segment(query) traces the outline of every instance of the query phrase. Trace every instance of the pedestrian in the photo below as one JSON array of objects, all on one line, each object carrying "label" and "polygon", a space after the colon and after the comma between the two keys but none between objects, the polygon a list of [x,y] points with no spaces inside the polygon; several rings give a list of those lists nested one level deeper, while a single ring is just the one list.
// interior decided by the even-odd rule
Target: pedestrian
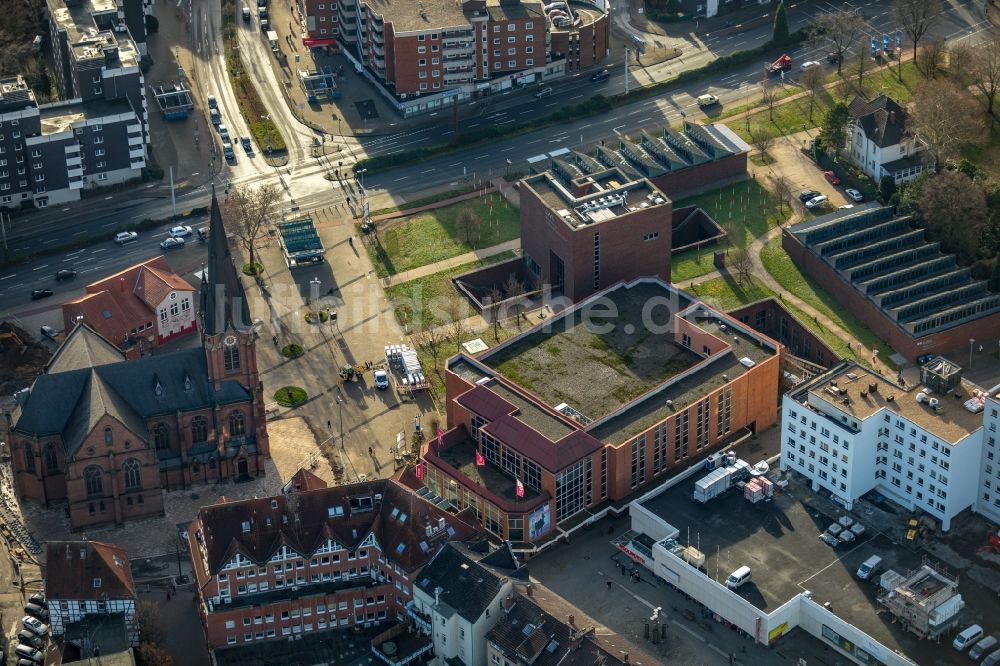
[{"label": "pedestrian", "polygon": [[171,592],[168,590],[166,594],[166,600],[169,601],[171,600]]},{"label": "pedestrian", "polygon": [[368,447],[368,452],[370,457],[371,456],[373,455],[373,451],[372,447]]},{"label": "pedestrian", "polygon": [[609,580],[607,580],[606,583],[608,590],[610,591],[612,587],[612,582]]},{"label": "pedestrian", "polygon": [[621,570],[621,575],[624,577],[626,574],[626,570],[624,566],[622,566],[620,570]]},{"label": "pedestrian", "polygon": [[278,345],[278,339],[276,335],[273,335],[272,337],[272,341],[275,347],[279,346]]},{"label": "pedestrian", "polygon": [[327,420],[327,426],[328,430],[332,430],[332,424],[331,420]]}]

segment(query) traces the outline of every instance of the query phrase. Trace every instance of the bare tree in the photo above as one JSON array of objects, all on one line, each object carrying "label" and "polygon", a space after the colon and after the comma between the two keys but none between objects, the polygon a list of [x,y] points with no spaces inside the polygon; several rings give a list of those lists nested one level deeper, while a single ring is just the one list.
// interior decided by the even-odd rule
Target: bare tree
[{"label": "bare tree", "polygon": [[439,328],[433,327],[429,327],[415,336],[415,340],[419,346],[430,354],[434,367],[435,372],[439,373],[440,359],[446,339],[444,335]]},{"label": "bare tree", "polygon": [[154,644],[160,644],[164,637],[162,628],[159,608],[157,604],[151,601],[143,601],[137,602],[135,613],[136,622],[139,629],[142,642]]},{"label": "bare tree", "polygon": [[264,184],[257,187],[246,185],[233,186],[226,201],[222,204],[221,211],[228,230],[234,234],[248,254],[250,267],[256,273],[256,263],[255,246],[262,233],[274,222],[281,199],[281,191],[276,184]]},{"label": "bare tree", "polygon": [[947,46],[945,40],[941,39],[937,39],[926,43],[918,50],[915,63],[919,71],[927,78],[933,79],[944,70],[947,51]]},{"label": "bare tree", "polygon": [[848,51],[855,46],[865,33],[867,27],[863,18],[850,11],[840,10],[827,13],[821,13],[815,18],[814,23],[813,41],[823,45],[836,60],[838,74],[842,74],[842,63]]},{"label": "bare tree", "polygon": [[465,319],[469,314],[467,304],[465,300],[460,298],[451,298],[445,306],[445,313],[449,318],[451,325],[452,335],[455,341],[456,345],[461,346],[463,340]]},{"label": "bare tree", "polygon": [[761,160],[765,159],[766,153],[773,143],[773,134],[768,127],[761,125],[756,125],[751,128],[750,135],[750,143],[760,152]]},{"label": "bare tree", "polygon": [[984,234],[989,218],[989,211],[983,186],[969,178],[965,173],[945,169],[926,180],[921,188],[917,209],[926,226],[928,234],[935,240],[939,241],[946,252],[954,252],[960,264],[966,265],[971,263],[977,258],[979,250],[984,244]]},{"label": "bare tree", "polygon": [[813,119],[813,113],[817,95],[824,90],[825,73],[822,68],[814,67],[803,72],[800,77],[800,83],[805,90],[809,93],[809,111],[808,116],[811,123]]},{"label": "bare tree", "polygon": [[175,662],[171,655],[158,645],[150,643],[144,642],[139,645],[137,652],[138,662],[145,666],[174,666]]},{"label": "bare tree", "polygon": [[495,286],[490,289],[488,297],[489,309],[490,317],[492,321],[495,341],[499,341],[500,313],[503,301],[503,295],[500,289]]},{"label": "bare tree", "polygon": [[524,284],[512,273],[504,283],[502,288],[506,299],[514,302],[516,323],[519,331],[521,327],[521,304],[520,299],[525,293]]},{"label": "bare tree", "polygon": [[901,26],[913,44],[913,58],[917,58],[917,49],[919,42],[941,15],[942,9],[940,0],[893,0],[892,7],[892,16],[895,23]]},{"label": "bare tree", "polygon": [[464,237],[467,243],[472,244],[477,237],[481,226],[481,221],[479,217],[472,208],[465,207],[459,211],[456,220],[456,225]]},{"label": "bare tree", "polygon": [[731,249],[728,254],[729,262],[729,266],[736,272],[739,285],[744,286],[751,281],[751,275],[753,267],[752,259],[748,248],[744,246]]},{"label": "bare tree", "polygon": [[960,86],[967,87],[973,85],[973,72],[977,59],[983,56],[982,50],[974,48],[963,42],[948,45],[946,71],[948,76]]},{"label": "bare tree", "polygon": [[977,47],[973,56],[968,59],[968,73],[972,84],[985,98],[987,114],[991,116],[991,124],[993,120],[995,99],[1000,91],[1000,37],[993,33],[986,44]]},{"label": "bare tree", "polygon": [[785,206],[790,207],[794,192],[790,180],[785,176],[770,176],[771,186],[771,191],[777,202],[779,214],[783,215]]},{"label": "bare tree", "polygon": [[780,88],[766,79],[761,85],[761,103],[768,109],[769,115],[769,120],[773,122],[773,110],[780,93]]},{"label": "bare tree", "polygon": [[981,135],[984,129],[981,110],[977,102],[967,91],[944,79],[935,79],[922,82],[915,91],[911,114],[913,131],[926,147],[927,156],[938,173],[944,163],[956,155],[962,145],[971,142]]}]

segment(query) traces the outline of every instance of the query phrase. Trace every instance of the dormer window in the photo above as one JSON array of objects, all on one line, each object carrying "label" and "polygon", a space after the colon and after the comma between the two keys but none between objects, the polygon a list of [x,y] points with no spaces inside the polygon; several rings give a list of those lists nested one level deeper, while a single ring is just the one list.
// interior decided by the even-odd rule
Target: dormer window
[{"label": "dormer window", "polygon": [[112,445],[113,441],[112,428],[107,426],[104,430],[104,440],[106,445]]},{"label": "dormer window", "polygon": [[243,521],[242,524],[242,532],[245,533],[249,533],[250,531],[250,522],[248,521]]},{"label": "dormer window", "polygon": [[102,579],[98,577],[93,579],[93,588],[97,589],[101,588],[102,584]]},{"label": "dormer window", "polygon": [[185,373],[184,380],[184,390],[187,391],[191,390],[192,386],[192,382],[190,376],[186,374]]}]

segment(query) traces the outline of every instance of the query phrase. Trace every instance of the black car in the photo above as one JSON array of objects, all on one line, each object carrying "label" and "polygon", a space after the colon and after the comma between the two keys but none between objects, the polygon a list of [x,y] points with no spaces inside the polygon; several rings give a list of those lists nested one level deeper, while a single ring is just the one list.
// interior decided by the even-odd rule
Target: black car
[{"label": "black car", "polygon": [[50,289],[36,289],[31,292],[31,296],[32,300],[37,300],[48,297],[53,295],[53,291]]},{"label": "black car", "polygon": [[835,53],[828,53],[826,56],[826,62],[833,64],[837,64],[843,60],[842,55]]},{"label": "black car", "polygon": [[811,190],[804,190],[797,196],[801,202],[805,202],[810,200],[815,197],[820,195],[821,193],[817,191]]},{"label": "black car", "polygon": [[28,599],[29,603],[33,603],[47,609],[48,608],[48,604],[45,596],[39,593],[36,593],[31,595]]},{"label": "black car", "polygon": [[608,69],[604,69],[598,72],[597,72],[591,76],[591,81],[596,82],[607,80],[610,76],[610,73]]},{"label": "black car", "polygon": [[55,278],[58,281],[62,281],[72,279],[78,275],[77,271],[69,269],[62,269],[57,272]]},{"label": "black car", "polygon": [[41,650],[45,642],[39,637],[26,630],[21,629],[17,637],[19,642],[30,646],[36,649]]}]

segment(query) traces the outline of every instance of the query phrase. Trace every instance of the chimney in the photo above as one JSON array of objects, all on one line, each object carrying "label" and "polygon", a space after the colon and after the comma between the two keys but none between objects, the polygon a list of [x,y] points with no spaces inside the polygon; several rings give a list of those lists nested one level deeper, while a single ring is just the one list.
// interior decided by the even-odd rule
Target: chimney
[{"label": "chimney", "polygon": [[575,616],[571,613],[568,617],[568,623],[571,627],[575,628]]},{"label": "chimney", "polygon": [[627,664],[629,663],[629,655],[628,653],[624,653],[623,657],[623,661],[626,665]]},{"label": "chimney", "polygon": [[505,598],[503,604],[504,610],[509,612],[512,608],[514,604],[514,598],[512,594],[508,594]]},{"label": "chimney", "polygon": [[528,597],[532,597],[533,593],[533,585],[530,584],[526,586],[526,592]]},{"label": "chimney", "polygon": [[435,606],[438,606],[440,603],[440,595],[442,591],[443,591],[441,587],[436,587],[434,591],[435,602]]}]

